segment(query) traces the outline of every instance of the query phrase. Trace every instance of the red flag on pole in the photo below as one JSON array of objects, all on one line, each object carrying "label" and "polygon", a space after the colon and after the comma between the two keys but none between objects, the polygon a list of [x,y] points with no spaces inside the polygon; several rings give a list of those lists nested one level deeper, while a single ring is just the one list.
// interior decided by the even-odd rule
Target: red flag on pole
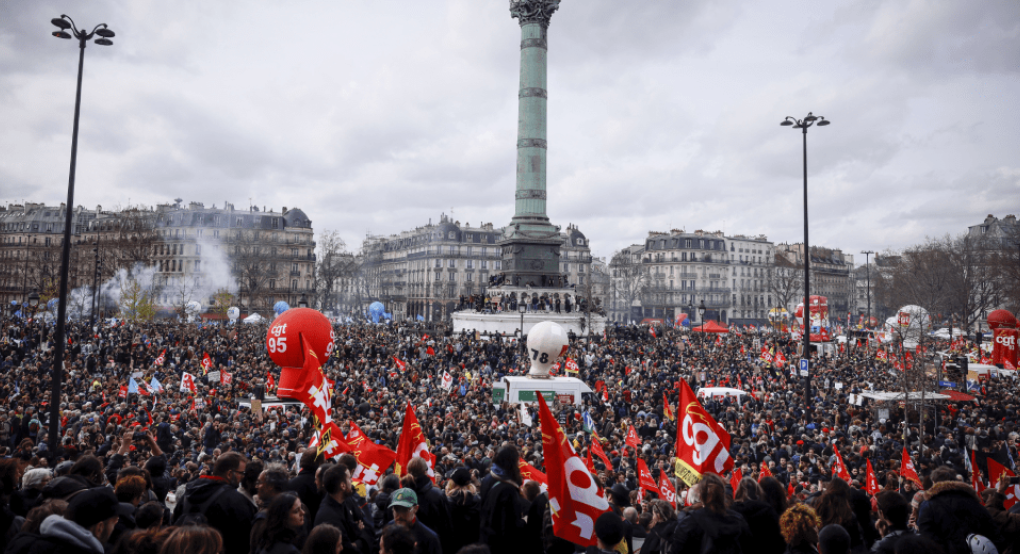
[{"label": "red flag on pole", "polygon": [[663,395],[664,407],[663,409],[664,415],[670,422],[675,421],[675,414],[669,402],[668,397],[664,390]]},{"label": "red flag on pole", "polygon": [[739,484],[743,477],[742,472],[740,468],[735,468],[731,474],[730,480],[730,484],[733,491],[734,497],[735,497]]},{"label": "red flag on pole", "polygon": [[980,493],[985,490],[985,486],[980,477],[980,472],[976,461],[976,457],[972,449],[969,454],[969,461],[970,459],[969,467],[971,474],[971,483],[976,492]]},{"label": "red flag on pole", "polygon": [[873,496],[878,494],[881,490],[877,481],[870,459],[866,459],[867,466],[866,483],[866,491],[868,494]]},{"label": "red flag on pole", "polygon": [[904,479],[908,479],[916,484],[923,490],[923,485],[917,473],[908,451],[905,446],[902,453],[901,475]]},{"label": "red flag on pole", "polygon": [[833,474],[849,484],[851,480],[850,474],[846,468],[838,448],[834,448],[834,453],[836,459],[832,469]]},{"label": "red flag on pole", "polygon": [[733,468],[734,460],[728,455],[731,441],[729,434],[708,413],[699,402],[687,382],[681,379],[679,383],[681,389],[678,416],[680,423],[677,428],[675,473],[690,487],[701,480],[701,475],[706,472],[721,475]]},{"label": "red flag on pole", "polygon": [[660,471],[659,484],[659,492],[660,498],[669,502],[675,509],[677,506],[675,489],[672,483],[668,477],[666,471]]},{"label": "red flag on pole", "polygon": [[538,395],[540,418],[543,442],[543,450],[549,483],[549,502],[552,518],[554,535],[560,538],[585,547],[597,545],[594,530],[595,519],[610,509],[603,492],[575,452],[569,441],[550,411],[542,395]]},{"label": "red flag on pole", "polygon": [[759,473],[758,482],[767,477],[773,477],[773,475],[768,467],[767,463],[763,461],[761,465]]},{"label": "red flag on pole", "polygon": [[639,483],[640,488],[641,488],[658,493],[659,489],[657,484],[651,474],[645,460],[639,457],[637,460]]},{"label": "red flag on pole", "polygon": [[640,445],[641,441],[633,425],[630,425],[625,439],[625,444],[632,447],[636,450]]},{"label": "red flag on pole", "polygon": [[402,372],[406,371],[406,362],[404,362],[397,358],[398,357],[393,357],[393,359],[399,370]]},{"label": "red flag on pole", "polygon": [[212,366],[212,361],[208,353],[205,353],[203,358],[201,362],[201,365],[203,369],[203,375],[208,373],[208,372]]},{"label": "red flag on pole", "polygon": [[401,477],[407,473],[407,466],[413,457],[420,457],[425,459],[428,465],[428,476],[435,481],[434,466],[434,459],[429,450],[427,441],[419,422],[409,401],[405,409],[405,415],[402,429],[396,453],[396,473]]},{"label": "red flag on pole", "polygon": [[599,443],[597,436],[594,436],[589,449],[592,452],[602,460],[607,470],[611,470],[613,467],[612,463]]},{"label": "red flag on pole", "polygon": [[519,467],[523,480],[533,480],[539,483],[541,489],[544,493],[548,491],[548,477],[526,462],[522,459],[519,459]]}]

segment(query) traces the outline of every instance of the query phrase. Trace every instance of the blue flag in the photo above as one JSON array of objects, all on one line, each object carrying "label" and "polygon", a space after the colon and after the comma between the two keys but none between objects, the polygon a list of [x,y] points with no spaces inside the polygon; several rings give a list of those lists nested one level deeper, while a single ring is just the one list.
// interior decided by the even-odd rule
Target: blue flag
[{"label": "blue flag", "polygon": [[137,382],[136,382],[133,377],[129,378],[128,391],[129,394],[137,394],[139,389]]},{"label": "blue flag", "polygon": [[583,427],[584,431],[588,433],[592,433],[595,428],[595,424],[589,412],[585,411],[582,417]]}]

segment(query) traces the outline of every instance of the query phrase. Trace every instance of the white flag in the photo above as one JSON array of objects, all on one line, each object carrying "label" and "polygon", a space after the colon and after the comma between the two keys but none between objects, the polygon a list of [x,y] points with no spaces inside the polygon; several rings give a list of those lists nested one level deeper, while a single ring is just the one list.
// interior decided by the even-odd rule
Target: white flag
[{"label": "white flag", "polygon": [[194,381],[194,377],[189,373],[185,372],[182,374],[182,378],[179,390],[182,392],[186,392],[194,394],[197,390]]},{"label": "white flag", "polygon": [[520,409],[521,421],[525,426],[530,427],[533,425],[533,419],[529,412],[525,403],[520,403]]},{"label": "white flag", "polygon": [[441,386],[444,390],[448,391],[452,388],[453,384],[453,377],[445,370],[442,379]]}]

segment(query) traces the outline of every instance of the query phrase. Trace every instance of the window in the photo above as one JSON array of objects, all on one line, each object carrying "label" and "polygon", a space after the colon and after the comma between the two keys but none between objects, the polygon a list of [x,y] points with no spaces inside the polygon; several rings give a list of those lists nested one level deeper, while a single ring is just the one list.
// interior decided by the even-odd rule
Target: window
[{"label": "window", "polygon": [[480,266],[482,270],[488,269],[488,261],[483,259],[482,261],[481,259],[481,266]]},{"label": "window", "polygon": [[584,273],[584,267],[586,267],[582,264],[578,264],[578,273]]},{"label": "window", "polygon": [[456,232],[452,231],[451,230],[448,234],[448,238],[451,240],[457,239],[456,238]]},{"label": "window", "polygon": [[298,288],[298,280],[295,279],[291,281],[291,289],[296,291]]},{"label": "window", "polygon": [[467,259],[466,262],[466,268],[469,269],[473,269],[474,265],[473,262],[475,261],[471,259]]},{"label": "window", "polygon": [[568,263],[564,263],[564,272],[570,272],[570,264]]},{"label": "window", "polygon": [[473,234],[471,233],[465,233],[464,240],[468,242],[472,241],[473,237]]},{"label": "window", "polygon": [[196,260],[195,263],[195,271],[201,271],[201,262],[200,260]]},{"label": "window", "polygon": [[499,270],[501,269],[501,260],[495,260],[494,263],[494,269]]},{"label": "window", "polygon": [[275,217],[273,218],[272,219],[272,228],[274,229],[278,229],[279,227],[279,217]]},{"label": "window", "polygon": [[472,254],[473,247],[469,246],[467,246],[466,249],[466,254],[467,256],[471,256]]},{"label": "window", "polygon": [[467,273],[466,278],[467,281],[469,282],[473,281],[473,273]]},{"label": "window", "polygon": [[197,255],[201,255],[201,245],[196,244],[195,249],[195,254]]},{"label": "window", "polygon": [[437,258],[436,260],[435,258],[435,264],[434,264],[436,268],[441,268],[442,266],[442,260]]},{"label": "window", "polygon": [[294,273],[299,272],[298,264],[296,263],[292,263],[292,265],[291,272]]},{"label": "window", "polygon": [[449,259],[448,262],[448,267],[451,268],[455,268],[456,266],[456,260],[452,259]]},{"label": "window", "polygon": [[203,235],[203,231],[202,229],[198,229],[197,231],[196,229],[196,236],[198,237],[202,237]]},{"label": "window", "polygon": [[292,248],[291,251],[291,256],[296,258],[299,254],[298,253],[298,249],[296,248]]}]

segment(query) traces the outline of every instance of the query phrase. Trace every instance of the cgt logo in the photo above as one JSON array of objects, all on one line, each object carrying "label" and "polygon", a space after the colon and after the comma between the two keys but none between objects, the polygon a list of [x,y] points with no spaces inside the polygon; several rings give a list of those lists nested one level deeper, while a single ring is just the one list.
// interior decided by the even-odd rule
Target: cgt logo
[{"label": "cgt logo", "polygon": [[1010,350],[1014,350],[1016,346],[1016,337],[1014,336],[998,335],[1000,336],[995,337],[995,342],[1002,345]]}]

